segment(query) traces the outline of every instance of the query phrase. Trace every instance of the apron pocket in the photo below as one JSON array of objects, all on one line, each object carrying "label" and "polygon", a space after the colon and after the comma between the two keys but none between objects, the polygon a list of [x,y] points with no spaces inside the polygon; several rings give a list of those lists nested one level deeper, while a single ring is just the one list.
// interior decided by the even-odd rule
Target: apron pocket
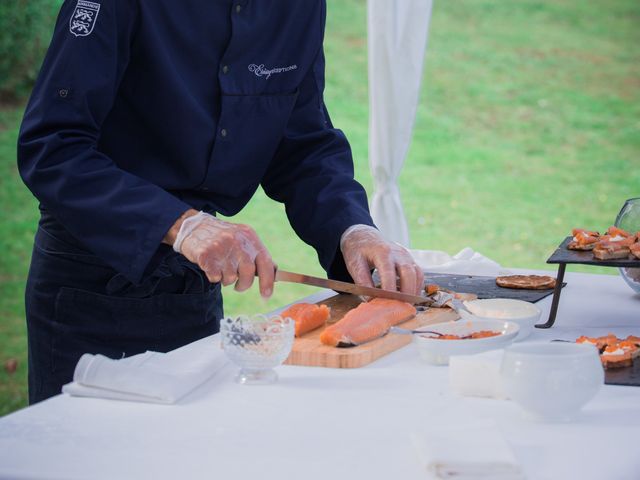
[{"label": "apron pocket", "polygon": [[111,358],[122,358],[149,350],[165,352],[217,332],[222,311],[220,288],[216,286],[203,293],[176,294],[172,293],[161,293],[145,298],[133,298],[105,295],[76,288],[62,287],[56,298],[52,337],[52,367],[54,372],[65,370],[72,372],[80,356],[84,353],[101,354]]}]

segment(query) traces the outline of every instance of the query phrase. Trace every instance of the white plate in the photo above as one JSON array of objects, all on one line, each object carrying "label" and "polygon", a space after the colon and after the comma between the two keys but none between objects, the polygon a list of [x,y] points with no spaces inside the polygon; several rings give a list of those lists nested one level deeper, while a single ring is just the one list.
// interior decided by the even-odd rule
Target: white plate
[{"label": "white plate", "polygon": [[448,364],[450,355],[467,355],[479,353],[489,350],[503,348],[511,344],[518,334],[520,328],[516,323],[502,320],[477,320],[471,321],[461,320],[456,322],[440,323],[419,328],[420,331],[432,331],[444,334],[450,334],[462,336],[485,330],[500,332],[497,336],[475,339],[447,340],[435,338],[429,338],[428,335],[415,334],[412,339],[417,346],[421,358],[432,364],[443,365]]},{"label": "white plate", "polygon": [[[519,341],[529,336],[533,331],[535,324],[539,321],[541,314],[541,310],[532,303],[520,300],[512,299],[495,298],[491,299],[483,299],[467,301],[464,302],[465,307],[472,313],[474,319],[483,320],[495,320],[510,321],[516,323],[520,326],[520,332],[516,340]],[[460,314],[463,318],[470,318],[468,313],[461,311]]]}]

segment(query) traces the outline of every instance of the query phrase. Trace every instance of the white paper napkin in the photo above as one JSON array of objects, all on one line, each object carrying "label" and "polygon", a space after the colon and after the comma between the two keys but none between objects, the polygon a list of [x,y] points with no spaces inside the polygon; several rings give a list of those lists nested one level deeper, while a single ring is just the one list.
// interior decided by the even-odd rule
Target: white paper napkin
[{"label": "white paper napkin", "polygon": [[74,373],[74,381],[64,386],[62,391],[68,395],[167,404],[173,404],[213,376],[228,363],[223,351],[211,337],[207,337],[167,353],[147,352],[118,360],[114,360],[101,355],[84,354],[79,360]]},{"label": "white paper napkin", "polygon": [[425,271],[436,273],[442,273],[466,275],[475,275],[496,276],[510,274],[509,270],[504,269],[496,262],[468,247],[466,247],[456,254],[452,256],[443,251],[425,250],[409,250],[418,265]]},{"label": "white paper napkin", "polygon": [[479,419],[457,426],[434,426],[427,431],[412,434],[412,441],[420,462],[427,471],[430,479],[485,480],[523,480],[525,477],[512,452],[495,423],[491,420]]},{"label": "white paper napkin", "polygon": [[474,396],[501,399],[507,399],[507,395],[504,391],[500,374],[500,370],[504,349],[499,349],[485,352],[473,355],[455,356],[450,357],[449,366],[449,385],[452,390],[457,393],[464,396]]}]

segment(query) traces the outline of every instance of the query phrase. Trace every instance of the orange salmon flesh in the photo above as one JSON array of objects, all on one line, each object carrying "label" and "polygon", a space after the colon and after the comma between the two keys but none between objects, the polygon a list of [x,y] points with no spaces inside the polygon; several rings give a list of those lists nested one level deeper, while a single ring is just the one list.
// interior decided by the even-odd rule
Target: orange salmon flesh
[{"label": "orange salmon flesh", "polygon": [[330,316],[330,309],[325,305],[320,305],[305,303],[299,303],[291,306],[282,312],[281,315],[284,318],[289,317],[293,319],[295,324],[295,336],[299,337],[311,331],[324,325]]},{"label": "orange salmon flesh", "polygon": [[416,309],[411,304],[395,300],[376,298],[368,302],[360,304],[354,309],[349,311],[341,320],[325,329],[320,336],[320,340],[323,344],[331,346],[338,346],[338,344],[353,345],[358,345],[380,337],[386,333],[390,327],[408,320],[416,314]]}]

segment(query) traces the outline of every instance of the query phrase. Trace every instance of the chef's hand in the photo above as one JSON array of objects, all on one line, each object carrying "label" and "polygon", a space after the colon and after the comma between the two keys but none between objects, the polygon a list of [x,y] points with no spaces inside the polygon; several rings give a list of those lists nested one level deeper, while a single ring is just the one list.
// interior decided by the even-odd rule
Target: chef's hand
[{"label": "chef's hand", "polygon": [[254,230],[247,225],[226,222],[206,213],[188,210],[175,224],[165,237],[164,241],[172,245],[174,250],[184,255],[188,260],[197,265],[204,271],[211,283],[221,283],[226,286],[235,283],[235,291],[246,291],[252,284],[257,272],[261,296],[268,298],[272,293],[276,268],[268,251]]},{"label": "chef's hand", "polygon": [[395,291],[397,287],[397,274],[400,278],[400,291],[411,294],[420,294],[424,280],[422,269],[416,265],[410,253],[399,244],[387,241],[376,228],[365,225],[354,225],[345,231],[341,239],[340,246],[347,268],[355,283],[367,286],[374,286],[370,271],[375,267],[380,275],[382,289]]}]

